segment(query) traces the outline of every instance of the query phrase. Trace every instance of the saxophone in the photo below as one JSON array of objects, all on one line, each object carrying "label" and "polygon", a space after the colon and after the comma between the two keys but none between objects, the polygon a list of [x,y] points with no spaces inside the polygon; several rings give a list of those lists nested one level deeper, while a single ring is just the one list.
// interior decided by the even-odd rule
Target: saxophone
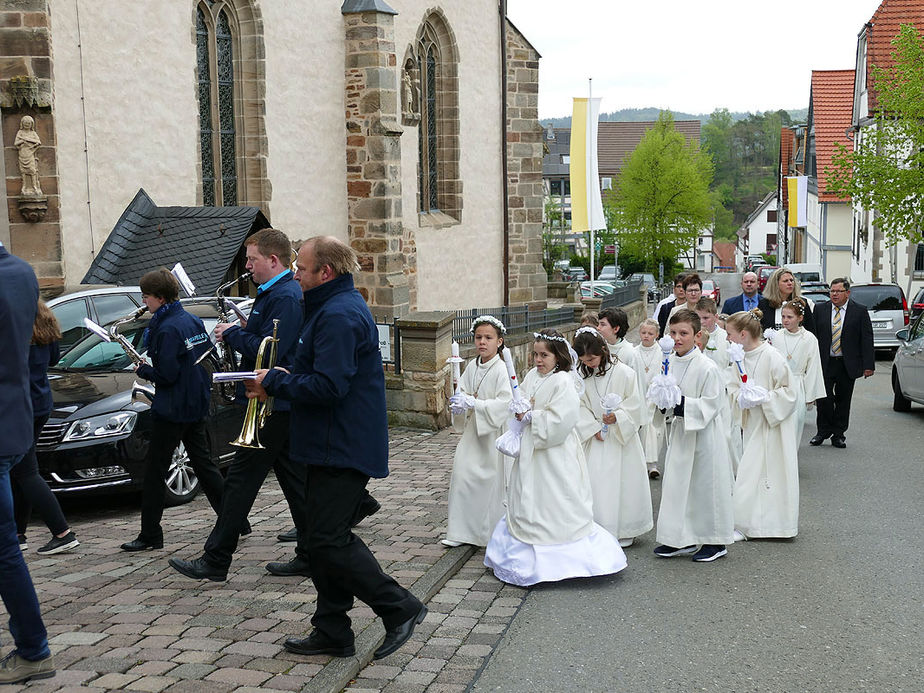
[{"label": "saxophone", "polygon": [[111,323],[107,329],[113,341],[117,342],[133,362],[137,365],[145,364],[145,359],[137,351],[128,339],[124,335],[120,333],[118,328],[123,324],[137,320],[149,309],[145,306],[141,306],[133,313],[117,320]]}]

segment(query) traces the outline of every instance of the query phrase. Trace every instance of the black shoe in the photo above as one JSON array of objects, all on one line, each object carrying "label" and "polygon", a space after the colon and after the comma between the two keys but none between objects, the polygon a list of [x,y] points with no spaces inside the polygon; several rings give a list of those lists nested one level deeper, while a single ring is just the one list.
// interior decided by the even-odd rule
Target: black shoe
[{"label": "black shoe", "polygon": [[27,538],[25,534],[18,534],[18,540],[21,552],[28,549],[28,545]]},{"label": "black shoe", "polygon": [[725,545],[711,545],[705,544],[692,556],[692,560],[696,562],[710,562],[728,554]]},{"label": "black shoe", "polygon": [[427,607],[421,603],[419,611],[409,619],[395,627],[386,629],[386,633],[385,638],[382,644],[375,652],[373,656],[375,660],[381,659],[389,655],[394,652],[407,642],[414,632],[415,626],[423,621],[427,613]]},{"label": "black shoe", "polygon": [[362,520],[374,514],[380,510],[381,504],[370,495],[367,495],[365,499],[361,503],[351,526],[355,528]]},{"label": "black shoe", "polygon": [[157,541],[149,541],[139,536],[138,538],[129,542],[122,544],[120,548],[124,551],[131,552],[137,552],[146,550],[159,549],[163,549],[163,540],[161,539]]},{"label": "black shoe", "polygon": [[285,641],[284,648],[290,652],[305,655],[329,655],[337,657],[349,657],[355,655],[355,647],[353,643],[346,645],[335,643],[317,630],[313,630],[309,636],[301,639],[295,638],[290,638]]},{"label": "black shoe", "polygon": [[832,436],[832,445],[837,448],[842,448],[840,449],[846,448],[845,436],[834,435],[836,436]]},{"label": "black shoe", "polygon": [[240,536],[242,537],[250,535],[252,532],[252,528],[249,522],[245,519],[242,527],[240,531]]},{"label": "black shoe", "polygon": [[819,433],[810,439],[809,444],[813,446],[819,446],[828,438],[830,434],[825,434]]},{"label": "black shoe", "polygon": [[310,563],[306,560],[297,556],[288,562],[271,562],[266,565],[266,570],[270,573],[277,576],[296,576],[311,577]]},{"label": "black shoe", "polygon": [[79,542],[76,537],[74,531],[70,531],[63,537],[59,537],[53,536],[49,542],[37,549],[37,553],[43,555],[51,555],[69,551],[79,546]]},{"label": "black shoe", "polygon": [[277,540],[280,542],[293,542],[297,541],[298,537],[297,528],[293,527],[293,528],[286,532],[277,535]]},{"label": "black shoe", "polygon": [[672,557],[682,555],[692,554],[696,552],[696,546],[694,545],[681,548],[678,548],[665,545],[659,545],[654,550],[655,554],[660,557]]},{"label": "black shoe", "polygon": [[227,568],[222,569],[211,564],[204,558],[200,557],[192,560],[187,560],[172,558],[168,560],[168,564],[180,573],[192,579],[207,579],[212,581],[221,582],[227,580]]}]

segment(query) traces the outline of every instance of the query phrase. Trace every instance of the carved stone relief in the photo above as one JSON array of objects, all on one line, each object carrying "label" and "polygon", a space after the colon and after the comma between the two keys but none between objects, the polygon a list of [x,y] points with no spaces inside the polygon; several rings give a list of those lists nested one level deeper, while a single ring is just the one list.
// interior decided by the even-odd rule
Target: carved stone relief
[{"label": "carved stone relief", "polygon": [[420,98],[419,73],[413,56],[407,56],[402,72],[402,121],[404,125],[417,125],[420,120]]}]

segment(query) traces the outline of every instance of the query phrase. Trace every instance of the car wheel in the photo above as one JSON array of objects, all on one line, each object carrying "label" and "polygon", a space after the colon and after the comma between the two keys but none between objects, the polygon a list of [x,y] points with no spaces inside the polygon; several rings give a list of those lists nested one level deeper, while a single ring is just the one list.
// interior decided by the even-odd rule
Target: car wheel
[{"label": "car wheel", "polygon": [[897,373],[893,370],[892,382],[892,386],[894,394],[893,405],[893,410],[897,412],[909,412],[911,409],[911,401],[904,397],[901,391]]},{"label": "car wheel", "polygon": [[199,481],[190,463],[184,444],[180,442],[173,454],[165,480],[166,490],[166,505],[178,505],[190,502],[197,495],[199,488]]}]

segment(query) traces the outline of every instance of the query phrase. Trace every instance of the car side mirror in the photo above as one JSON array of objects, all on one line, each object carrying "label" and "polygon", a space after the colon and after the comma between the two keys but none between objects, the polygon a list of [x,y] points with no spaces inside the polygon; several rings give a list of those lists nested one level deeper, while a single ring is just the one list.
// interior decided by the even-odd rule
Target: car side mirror
[{"label": "car side mirror", "polygon": [[908,341],[909,333],[908,328],[903,328],[895,333],[896,338],[903,343]]}]

